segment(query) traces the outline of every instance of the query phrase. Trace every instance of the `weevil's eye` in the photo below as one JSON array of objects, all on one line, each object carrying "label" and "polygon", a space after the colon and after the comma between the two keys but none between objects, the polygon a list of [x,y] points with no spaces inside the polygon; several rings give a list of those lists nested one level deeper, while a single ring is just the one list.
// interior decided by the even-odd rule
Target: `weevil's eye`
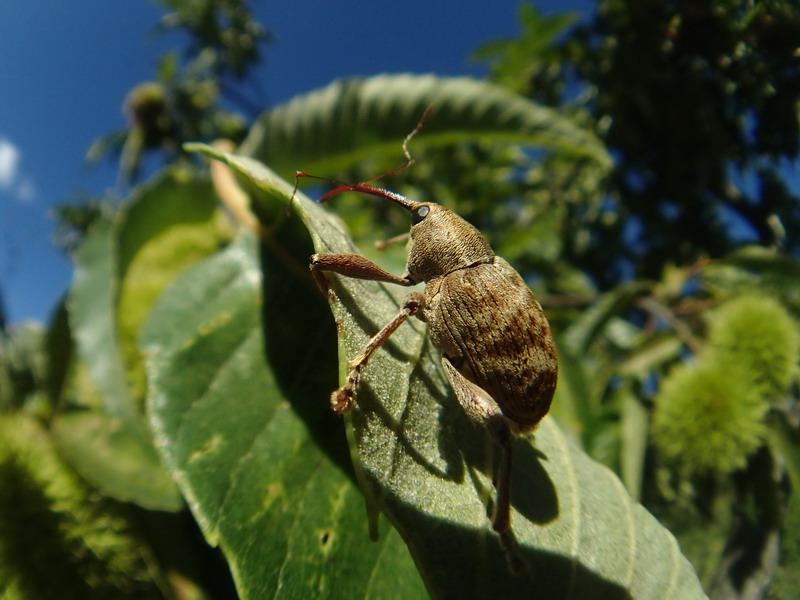
[{"label": "weevil's eye", "polygon": [[430,210],[429,206],[423,205],[418,207],[413,211],[412,216],[412,223],[416,224],[420,222],[429,214]]}]

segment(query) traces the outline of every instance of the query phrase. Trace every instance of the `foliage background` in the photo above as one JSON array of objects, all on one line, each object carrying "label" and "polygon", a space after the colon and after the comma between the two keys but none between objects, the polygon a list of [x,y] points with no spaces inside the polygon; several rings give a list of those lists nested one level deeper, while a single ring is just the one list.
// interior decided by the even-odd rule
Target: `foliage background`
[{"label": "foliage background", "polygon": [[[135,86],[126,100],[130,126],[97,141],[89,157],[118,152],[124,204],[101,199],[60,208],[61,243],[76,263],[75,283],[47,327],[3,328],[0,362],[1,454],[0,592],[6,597],[50,597],[34,575],[43,563],[74,597],[260,597],[271,588],[384,597],[407,585],[405,596],[423,594],[417,570],[431,595],[449,596],[435,578],[445,567],[426,557],[392,498],[369,502],[387,512],[411,548],[415,564],[385,521],[378,553],[365,536],[337,536],[364,526],[356,480],[373,497],[383,484],[371,474],[357,411],[347,448],[339,423],[310,401],[335,386],[334,330],[321,322],[274,318],[274,314],[326,314],[324,303],[309,288],[301,257],[310,253],[309,238],[279,206],[288,189],[254,167],[217,153],[247,177],[252,206],[218,172],[210,182],[202,163],[182,145],[223,136],[242,143],[241,150],[289,177],[294,168],[355,182],[398,165],[398,144],[433,97],[438,110],[413,145],[416,166],[381,180],[387,188],[452,207],[486,233],[495,250],[518,268],[538,293],[557,334],[562,370],[553,416],[577,447],[618,474],[632,500],[639,500],[675,534],[709,596],[716,598],[789,598],[797,583],[798,388],[797,193],[788,183],[798,152],[798,10],[790,2],[644,2],[601,0],[592,19],[576,24],[570,16],[542,17],[530,4],[520,7],[521,35],[477,50],[502,89],[475,82],[448,95],[446,80],[379,78],[343,83],[266,112],[254,124],[222,98],[244,87],[268,31],[252,21],[244,2],[165,2],[164,26],[184,29],[196,43],[186,56],[166,54],[153,81]],[[340,198],[334,207],[364,249],[407,228],[404,216],[359,198]],[[336,527],[318,530],[315,546],[257,546],[243,534],[258,517],[263,531],[278,532],[311,499],[331,498],[299,513],[337,515]],[[651,597],[657,591],[634,576],[613,592],[623,597]],[[167,166],[138,187],[142,158],[157,153]],[[342,348],[352,355],[353,337],[371,328],[347,322]],[[227,429],[217,436],[185,424],[197,416]],[[317,248],[328,243],[323,225],[304,217]],[[202,397],[202,413],[183,411],[180,398]],[[404,258],[400,248],[380,258],[399,272]],[[269,413],[256,401],[264,389],[277,391]],[[288,280],[298,291],[277,296],[270,285]],[[386,378],[421,358],[375,370]],[[262,343],[269,370],[249,363]],[[253,480],[265,483],[264,495],[246,493]],[[340,322],[353,315],[359,302],[345,303]],[[241,229],[254,231],[263,242],[256,248]],[[250,500],[275,504],[273,512],[246,504]],[[218,496],[238,481],[242,494]],[[204,538],[225,551],[224,558],[200,541]],[[220,194],[238,226],[217,205]],[[547,451],[548,428],[536,442]],[[503,556],[492,542],[481,551]],[[610,506],[607,496],[587,506]],[[318,474],[298,481],[297,471]],[[230,416],[232,390],[238,411]]]}]

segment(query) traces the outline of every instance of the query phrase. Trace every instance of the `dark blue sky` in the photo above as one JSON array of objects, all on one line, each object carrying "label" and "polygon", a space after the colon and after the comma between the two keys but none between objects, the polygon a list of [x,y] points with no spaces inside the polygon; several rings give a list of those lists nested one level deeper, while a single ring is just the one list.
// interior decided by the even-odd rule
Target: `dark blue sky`
[{"label": "dark blue sky", "polygon": [[[32,318],[45,321],[71,279],[70,261],[50,244],[54,226],[46,214],[53,205],[74,199],[77,190],[98,194],[116,184],[113,164],[89,169],[82,160],[93,139],[124,126],[121,107],[125,94],[137,83],[154,78],[158,58],[167,48],[180,47],[183,37],[164,38],[152,34],[162,12],[158,4],[145,0],[87,0],[68,2],[8,0],[0,3],[0,134],[0,287],[7,316],[12,323]],[[470,52],[487,41],[517,34],[519,1],[461,2],[430,0],[335,2],[328,0],[296,0],[280,3],[258,0],[253,4],[258,19],[275,34],[275,41],[264,49],[265,62],[256,74],[266,95],[265,108],[324,85],[338,77],[393,72],[435,73],[445,75],[484,74],[484,68],[469,61]],[[566,9],[589,11],[594,6],[592,0],[543,1],[535,3],[546,13]]]}]

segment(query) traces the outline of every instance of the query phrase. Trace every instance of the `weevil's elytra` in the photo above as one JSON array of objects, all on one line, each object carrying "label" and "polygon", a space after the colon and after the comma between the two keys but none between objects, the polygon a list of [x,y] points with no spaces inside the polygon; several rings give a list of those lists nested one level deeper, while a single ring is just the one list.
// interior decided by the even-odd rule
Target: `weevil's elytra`
[{"label": "weevil's elytra", "polygon": [[486,391],[497,403],[515,432],[524,432],[533,429],[548,411],[556,385],[557,365],[556,351],[544,314],[524,281],[502,258],[495,257],[493,262],[454,271],[430,284],[424,317],[428,320],[431,340],[460,373]]},{"label": "weevil's elytra", "polygon": [[419,203],[393,192],[362,183],[341,186],[324,195],[321,202],[345,191],[361,192],[389,200],[410,212],[412,222],[406,272],[403,276],[393,275],[362,256],[350,253],[316,254],[311,257],[311,272],[323,292],[328,290],[326,271],[356,278],[409,286],[422,282],[426,284],[424,292],[410,292],[395,318],[374,335],[362,352],[351,363],[351,370],[344,385],[332,393],[331,406],[337,413],[347,411],[355,399],[361,373],[373,353],[412,315],[427,322],[431,341],[441,352],[444,371],[459,403],[471,420],[487,429],[503,451],[496,479],[497,496],[492,526],[503,534],[510,526],[511,435],[531,431],[548,412],[557,384],[558,359],[549,324],[538,302],[520,275],[503,259],[496,256],[484,236],[474,227],[449,209],[431,202]]}]

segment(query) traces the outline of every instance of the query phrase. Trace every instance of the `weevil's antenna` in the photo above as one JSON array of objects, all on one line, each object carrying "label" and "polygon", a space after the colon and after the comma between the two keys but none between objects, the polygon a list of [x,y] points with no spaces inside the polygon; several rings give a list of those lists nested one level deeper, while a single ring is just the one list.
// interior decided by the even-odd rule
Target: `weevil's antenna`
[{"label": "weevil's antenna", "polygon": [[432,104],[427,106],[416,126],[404,139],[402,146],[404,154],[407,160],[404,164],[378,176],[361,183],[370,183],[395,174],[404,170],[412,166],[415,162],[415,160],[410,153],[408,146],[411,139],[417,135],[422,128],[424,123],[434,108]]},{"label": "weevil's antenna", "polygon": [[292,197],[296,194],[300,178],[309,178],[336,184],[340,186],[325,193],[317,202],[322,203],[339,194],[349,191],[361,192],[387,199],[400,205],[411,211],[418,203],[410,200],[400,194],[370,185],[370,183],[395,174],[408,168],[414,164],[415,160],[410,153],[408,146],[409,142],[420,130],[433,109],[433,105],[429,105],[424,112],[416,126],[404,139],[402,147],[407,160],[404,164],[369,180],[356,184],[350,184],[331,178],[313,175],[300,171],[296,171],[295,184]]}]

